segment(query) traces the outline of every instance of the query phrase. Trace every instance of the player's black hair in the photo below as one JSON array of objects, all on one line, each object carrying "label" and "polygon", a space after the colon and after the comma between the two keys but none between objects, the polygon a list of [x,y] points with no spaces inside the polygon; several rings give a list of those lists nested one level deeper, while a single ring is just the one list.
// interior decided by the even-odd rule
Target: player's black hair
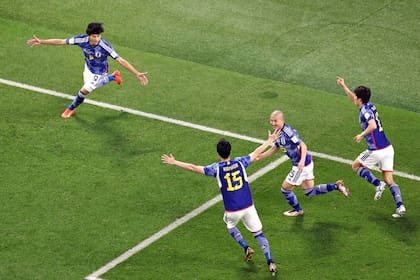
[{"label": "player's black hair", "polygon": [[221,158],[225,159],[229,157],[230,156],[231,148],[231,144],[226,140],[222,138],[218,143],[217,146],[217,151]]},{"label": "player's black hair", "polygon": [[364,104],[368,103],[370,99],[371,95],[371,92],[369,88],[365,86],[358,86],[354,91],[356,95],[356,97],[361,99],[363,103]]},{"label": "player's black hair", "polygon": [[100,34],[104,32],[104,27],[103,29],[102,23],[101,23],[91,22],[93,23],[89,23],[86,29],[86,34],[90,35],[95,34]]}]

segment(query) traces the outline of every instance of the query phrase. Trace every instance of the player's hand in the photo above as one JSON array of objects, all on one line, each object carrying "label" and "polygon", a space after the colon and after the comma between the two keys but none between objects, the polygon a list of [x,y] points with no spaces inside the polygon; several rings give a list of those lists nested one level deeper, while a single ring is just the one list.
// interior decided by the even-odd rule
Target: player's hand
[{"label": "player's hand", "polygon": [[302,171],[305,165],[305,162],[300,161],[298,165],[299,166],[297,166],[299,171]]},{"label": "player's hand", "polygon": [[148,79],[146,75],[148,73],[146,72],[142,73],[139,73],[136,75],[137,77],[140,81],[142,85],[147,85],[148,83]]},{"label": "player's hand", "polygon": [[175,163],[175,157],[171,154],[169,155],[163,154],[161,157],[163,163],[170,164],[171,164],[171,165]]},{"label": "player's hand", "polygon": [[280,135],[281,129],[277,129],[279,128],[275,129],[273,133],[272,134],[269,130],[268,133],[268,139],[272,142],[273,142],[278,139],[278,138]]},{"label": "player's hand", "polygon": [[339,76],[337,76],[336,80],[337,84],[341,86],[342,87],[346,86],[345,85],[345,82],[343,78]]},{"label": "player's hand", "polygon": [[360,134],[359,134],[355,136],[354,139],[357,143],[360,143],[363,139],[364,137]]},{"label": "player's hand", "polygon": [[31,47],[38,45],[42,44],[41,43],[41,40],[37,37],[34,35],[33,34],[33,38],[32,38],[28,40],[27,39],[27,44]]}]

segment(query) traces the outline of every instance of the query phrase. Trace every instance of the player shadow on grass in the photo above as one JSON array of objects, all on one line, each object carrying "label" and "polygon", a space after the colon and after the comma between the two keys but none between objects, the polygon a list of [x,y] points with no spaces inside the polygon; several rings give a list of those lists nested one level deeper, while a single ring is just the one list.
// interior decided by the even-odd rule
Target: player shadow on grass
[{"label": "player shadow on grass", "polygon": [[91,122],[77,116],[77,113],[72,117],[83,127],[88,131],[95,133],[102,139],[103,143],[102,149],[97,151],[102,155],[106,156],[116,161],[118,165],[127,165],[129,158],[156,152],[157,150],[150,147],[150,145],[144,145],[140,142],[142,138],[136,133],[136,135],[124,133],[124,127],[117,122],[128,118],[129,114],[125,112],[120,112],[119,114],[110,116],[103,116],[98,118]]},{"label": "player shadow on grass", "polygon": [[417,224],[412,221],[408,215],[402,218],[398,219],[393,218],[387,211],[385,215],[379,208],[378,210],[373,211],[369,217],[369,221],[370,221],[382,227],[384,232],[389,234],[393,238],[397,241],[402,242],[409,246],[418,245],[416,240],[414,240],[416,235],[417,229],[418,228]]},{"label": "player shadow on grass", "polygon": [[332,222],[314,222],[311,228],[304,228],[304,216],[298,216],[291,230],[295,234],[300,236],[301,242],[306,242],[308,248],[308,253],[316,257],[330,256],[336,254],[342,248],[340,244],[343,241],[339,238],[343,232],[350,232],[353,234],[357,234],[361,230],[362,226],[349,226],[344,223]]}]

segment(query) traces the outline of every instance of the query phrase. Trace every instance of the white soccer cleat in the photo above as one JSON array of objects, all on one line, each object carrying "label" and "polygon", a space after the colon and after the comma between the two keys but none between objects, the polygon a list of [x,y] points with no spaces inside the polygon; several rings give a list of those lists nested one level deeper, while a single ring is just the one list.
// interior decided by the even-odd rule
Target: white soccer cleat
[{"label": "white soccer cleat", "polygon": [[304,215],[304,211],[302,210],[298,211],[293,209],[294,210],[291,210],[283,212],[283,213],[285,216],[294,217]]},{"label": "white soccer cleat", "polygon": [[382,194],[384,191],[387,185],[386,183],[381,181],[379,186],[377,187],[376,188],[376,192],[374,198],[374,200],[380,200],[382,196]]},{"label": "white soccer cleat", "polygon": [[406,212],[406,209],[404,205],[401,205],[401,206],[397,208],[395,213],[393,214],[392,215],[393,218],[400,218],[404,216]]},{"label": "white soccer cleat", "polygon": [[275,275],[277,271],[277,267],[275,263],[274,262],[270,262],[268,265],[268,269],[270,273],[271,271],[272,275],[272,276],[276,276]]},{"label": "white soccer cleat", "polygon": [[336,182],[337,190],[342,193],[345,197],[349,197],[350,193],[348,188],[346,187],[345,186],[343,180],[339,180],[337,181]]},{"label": "white soccer cleat", "polygon": [[245,256],[245,261],[247,262],[251,260],[252,260],[252,258],[255,252],[251,247],[249,247],[246,249]]}]

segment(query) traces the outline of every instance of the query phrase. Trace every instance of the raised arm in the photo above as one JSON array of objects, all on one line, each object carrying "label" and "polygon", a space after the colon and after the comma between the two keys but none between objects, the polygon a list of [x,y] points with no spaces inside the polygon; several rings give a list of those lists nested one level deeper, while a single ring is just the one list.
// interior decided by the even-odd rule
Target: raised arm
[{"label": "raised arm", "polygon": [[140,72],[126,60],[124,58],[120,57],[119,56],[116,60],[125,68],[129,71],[133,73],[140,81],[142,85],[146,85],[148,84],[148,80],[147,75],[146,77],[147,72],[141,73],[143,72]]},{"label": "raised arm", "polygon": [[[268,139],[261,145],[257,148],[250,154],[251,158],[251,161],[259,160],[262,159],[262,154],[266,148],[272,144],[279,136],[281,131],[282,130],[278,129],[271,134],[270,130],[268,133]],[[267,152],[268,153],[276,147],[274,147],[264,154],[267,154],[264,158],[268,156]],[[273,154],[276,150],[272,152]]]},{"label": "raised arm", "polygon": [[336,81],[338,85],[342,87],[345,92],[350,100],[356,105],[356,98],[357,100],[355,93],[349,89],[345,83],[344,79],[342,77],[338,76]]},{"label": "raised arm", "polygon": [[66,44],[66,40],[64,39],[40,39],[34,35],[32,36],[34,37],[28,40],[27,39],[27,44],[31,47],[38,45],[44,44],[51,45],[64,45]]},{"label": "raised arm", "polygon": [[164,154],[161,158],[163,163],[169,164],[170,165],[174,165],[183,169],[201,174],[204,174],[204,167],[176,160],[174,156],[172,154],[168,155]]}]

